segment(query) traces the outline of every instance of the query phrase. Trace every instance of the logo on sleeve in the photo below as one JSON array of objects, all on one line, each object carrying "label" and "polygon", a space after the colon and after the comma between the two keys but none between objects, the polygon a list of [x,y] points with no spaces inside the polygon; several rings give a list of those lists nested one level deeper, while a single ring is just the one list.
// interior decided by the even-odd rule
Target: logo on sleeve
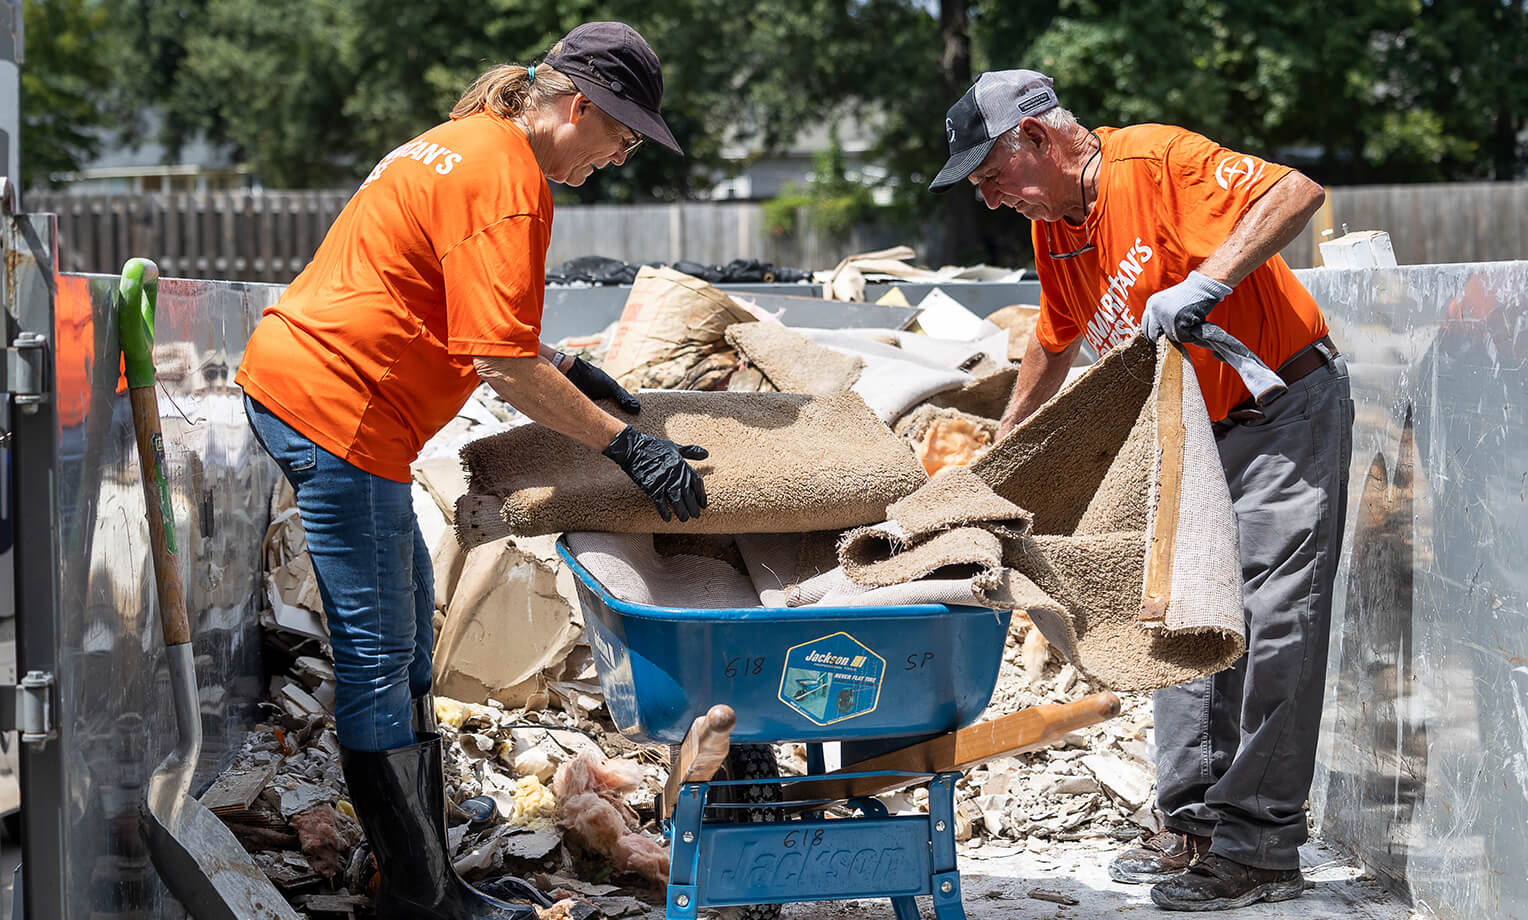
[{"label": "logo on sleeve", "polygon": [[1266,166],[1264,162],[1245,155],[1232,154],[1223,158],[1217,165],[1215,171],[1216,181],[1222,189],[1229,191],[1251,185],[1260,179]]}]

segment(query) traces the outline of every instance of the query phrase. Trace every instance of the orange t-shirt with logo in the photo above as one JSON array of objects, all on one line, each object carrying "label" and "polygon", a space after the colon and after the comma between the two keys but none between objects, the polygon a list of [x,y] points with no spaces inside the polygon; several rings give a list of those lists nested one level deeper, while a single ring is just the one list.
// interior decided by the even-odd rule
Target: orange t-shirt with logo
[{"label": "orange t-shirt with logo", "polygon": [[[1033,238],[1043,303],[1034,334],[1049,352],[1061,352],[1081,334],[1098,355],[1132,338],[1139,328],[1148,297],[1181,281],[1215,251],[1253,204],[1291,169],[1226,149],[1195,133],[1173,126],[1145,124],[1119,129],[1097,128],[1102,145],[1097,201],[1084,224],[1076,227],[1064,221],[1034,223]],[[1318,306],[1277,254],[1246,277],[1208,316],[1275,369],[1329,330]],[[1235,370],[1201,346],[1186,346],[1212,420],[1218,420],[1250,396]],[[1049,256],[1081,248],[1091,240],[1097,248],[1067,260]]]},{"label": "orange t-shirt with logo", "polygon": [[553,215],[551,192],[523,132],[509,120],[484,112],[439,125],[391,152],[373,169],[331,227],[313,259],[257,324],[235,379],[251,397],[326,450],[375,475],[406,483],[421,446],[457,413],[478,383],[473,357],[530,357],[538,355],[546,257]]}]

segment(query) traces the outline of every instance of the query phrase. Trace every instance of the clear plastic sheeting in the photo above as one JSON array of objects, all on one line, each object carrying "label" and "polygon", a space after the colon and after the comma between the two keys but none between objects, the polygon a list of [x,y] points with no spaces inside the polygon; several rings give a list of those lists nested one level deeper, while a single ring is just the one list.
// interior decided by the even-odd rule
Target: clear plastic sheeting
[{"label": "clear plastic sheeting", "polygon": [[[138,808],[148,776],[175,744],[175,724],[156,603],[149,539],[128,395],[120,378],[113,277],[60,275],[55,296],[57,414],[59,431],[58,705],[56,711],[64,760],[63,820],[65,916],[127,913],[137,916],[179,915],[160,882],[139,833]],[[220,772],[230,752],[254,722],[255,704],[261,697],[257,600],[269,497],[278,472],[253,439],[232,377],[260,311],[279,295],[278,286],[165,279],[159,285],[155,355],[166,457],[182,574],[192,629],[205,741],[194,787],[198,791]]]},{"label": "clear plastic sheeting", "polygon": [[1528,673],[1528,261],[1297,273],[1330,317],[1335,341],[1349,356],[1356,416],[1346,535],[1335,600],[1325,730],[1313,802],[1326,838],[1351,848],[1373,869],[1440,918],[1528,917]]}]

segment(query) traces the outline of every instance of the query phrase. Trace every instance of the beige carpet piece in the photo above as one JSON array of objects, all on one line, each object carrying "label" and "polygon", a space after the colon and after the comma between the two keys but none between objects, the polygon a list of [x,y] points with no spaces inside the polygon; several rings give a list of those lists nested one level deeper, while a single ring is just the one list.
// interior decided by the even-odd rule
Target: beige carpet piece
[{"label": "beige carpet piece", "polygon": [[928,401],[931,406],[956,409],[973,415],[991,419],[1000,419],[1012,394],[1018,371],[1017,365],[1009,365],[972,381],[959,389],[936,394]]},{"label": "beige carpet piece", "polygon": [[819,345],[779,322],[761,322],[732,324],[725,331],[725,339],[780,392],[825,395],[848,391],[858,380],[865,366],[864,360],[858,356],[839,352]]},{"label": "beige carpet piece", "polygon": [[998,593],[1004,586],[1003,576],[1008,544],[1023,537],[1030,530],[1030,516],[1019,507],[995,494],[986,482],[964,467],[944,469],[919,491],[891,505],[887,522],[849,531],[839,545],[839,558],[849,580],[866,587],[884,587],[964,568],[977,598],[987,606],[1003,606],[1007,598]]},{"label": "beige carpet piece", "polygon": [[844,567],[836,564],[833,548],[837,533],[737,535],[736,541],[762,605],[769,608],[812,606],[889,606],[939,604],[994,607],[1000,609],[1029,609],[1054,608],[1053,616],[1064,616],[1064,610],[1023,576],[1009,569],[999,569],[994,583],[979,587],[974,566],[948,567],[931,576],[884,586],[859,585],[848,577]]},{"label": "beige carpet piece", "polygon": [[957,369],[939,364],[872,337],[874,330],[850,330],[798,328],[799,332],[818,344],[845,353],[860,356],[866,363],[852,390],[861,395],[881,419],[889,424],[911,409],[939,393],[960,388],[973,381],[971,375]]},{"label": "beige carpet piece", "polygon": [[456,535],[467,546],[510,533],[526,535],[567,531],[709,533],[792,532],[847,528],[884,520],[887,505],[921,487],[928,477],[903,443],[852,392],[819,398],[793,394],[665,391],[642,394],[642,412],[628,420],[640,430],[710,450],[710,458],[693,464],[704,477],[709,505],[697,520],[663,522],[649,498],[610,460],[543,426],[529,425],[471,443],[461,451],[470,489],[457,505]]},{"label": "beige carpet piece", "polygon": [[735,609],[760,607],[759,599],[748,576],[726,562],[710,556],[675,552],[660,554],[655,548],[654,535],[568,532],[565,539],[574,556],[613,597],[632,603],[695,609]]},{"label": "beige carpet piece", "polygon": [[[1181,393],[1160,384],[1162,365],[1149,341],[1139,338],[1107,355],[968,468],[944,470],[919,491],[891,506],[886,523],[848,533],[839,548],[845,576],[866,588],[975,567],[972,585],[980,602],[996,605],[1003,590],[1030,595],[1025,609],[1050,640],[1095,683],[1120,690],[1154,690],[1218,671],[1234,662],[1245,648],[1236,524],[1204,405],[1191,369],[1183,374]],[[1174,508],[1177,524],[1171,557],[1171,590],[1161,622],[1142,621],[1148,555],[1161,504],[1163,458],[1158,448],[1159,402],[1175,397],[1183,426],[1182,494]],[[972,487],[970,479],[980,479],[991,491]]]},{"label": "beige carpet piece", "polygon": [[[1014,566],[1064,606],[1069,614],[1060,624],[1035,617],[1050,640],[1094,681],[1116,689],[1143,690],[1172,685],[1226,668],[1245,651],[1237,530],[1229,494],[1197,380],[1187,364],[1176,408],[1183,425],[1182,494],[1173,509],[1159,508],[1163,458],[1158,448],[1159,404],[1164,357],[1142,336],[1112,351],[997,444],[970,468],[999,494],[1033,515],[1033,541],[1018,541],[1028,552]],[[1142,603],[1151,533],[1162,511],[1174,511],[1178,523],[1172,545],[1171,591],[1161,623],[1142,622]]]}]

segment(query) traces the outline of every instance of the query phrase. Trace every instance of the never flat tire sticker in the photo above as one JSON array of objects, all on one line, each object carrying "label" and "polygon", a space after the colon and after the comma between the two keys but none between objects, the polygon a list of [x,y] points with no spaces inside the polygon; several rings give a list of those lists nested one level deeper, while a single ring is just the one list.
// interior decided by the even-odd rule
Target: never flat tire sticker
[{"label": "never flat tire sticker", "polygon": [[827,725],[866,715],[876,709],[886,664],[885,659],[846,633],[838,632],[790,648],[787,652],[778,697],[786,705],[818,725]]}]

